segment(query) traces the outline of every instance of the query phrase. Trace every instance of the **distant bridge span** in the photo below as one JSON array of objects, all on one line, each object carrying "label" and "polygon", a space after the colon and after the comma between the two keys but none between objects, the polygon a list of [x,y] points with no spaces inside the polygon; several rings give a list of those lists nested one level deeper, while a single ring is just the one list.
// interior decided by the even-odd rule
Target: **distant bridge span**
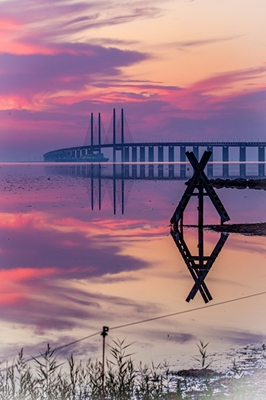
[{"label": "distant bridge span", "polygon": [[[187,161],[185,153],[188,149],[192,149],[197,159],[203,150],[213,151],[213,154],[210,161],[220,161],[227,162],[231,160],[230,154],[234,148],[237,148],[237,153],[235,161],[246,162],[247,158],[247,151],[252,148],[257,148],[255,155],[252,152],[252,161],[265,162],[265,154],[266,142],[259,142],[243,141],[239,142],[229,141],[222,142],[214,141],[175,141],[153,142],[126,142],[124,132],[124,114],[122,108],[120,120],[117,123],[115,109],[113,113],[112,125],[113,129],[112,136],[112,143],[102,143],[101,132],[101,118],[98,114],[97,137],[95,141],[95,128],[93,114],[91,114],[90,135],[90,143],[86,145],[57,149],[44,154],[44,160],[48,162],[81,161],[83,156],[96,152],[101,152],[106,149],[110,149],[112,154],[112,161],[129,162],[173,162],[178,161],[183,162]],[[217,153],[220,153],[219,160],[217,158]]]}]

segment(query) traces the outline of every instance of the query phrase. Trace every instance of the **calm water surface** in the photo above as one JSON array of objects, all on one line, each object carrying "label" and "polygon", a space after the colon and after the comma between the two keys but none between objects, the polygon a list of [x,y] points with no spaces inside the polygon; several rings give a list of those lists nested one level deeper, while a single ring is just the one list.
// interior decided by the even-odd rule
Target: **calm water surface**
[{"label": "calm water surface", "polygon": [[[180,179],[180,164],[174,174],[168,166],[150,168],[137,166],[137,170],[131,166],[121,180],[121,166],[117,166],[115,180],[113,165],[102,165],[100,180],[96,165],[93,171],[85,166],[40,164],[1,164],[0,173],[1,192],[0,283],[0,335],[1,359],[12,360],[22,346],[26,355],[34,355],[45,349],[48,342],[54,348],[98,332],[105,326],[111,328],[106,340],[110,344],[118,338],[132,344],[131,348],[135,361],[158,362],[167,359],[171,364],[194,365],[191,355],[196,353],[199,340],[210,342],[209,351],[213,353],[250,343],[259,343],[266,340],[266,322],[264,316],[266,295],[218,305],[214,304],[266,291],[266,237],[233,235],[229,236],[206,279],[206,283],[214,299],[206,305],[199,293],[188,304],[185,300],[194,282],[170,234],[169,221],[185,189],[185,179]],[[218,189],[217,192],[231,218],[231,223],[254,222],[266,222],[266,190]],[[73,353],[78,358],[84,357],[101,358],[102,337],[98,334],[60,351],[67,355]],[[210,254],[220,236],[217,232],[206,232],[204,238],[205,253]],[[205,209],[206,223],[219,223],[219,218],[210,201],[206,200]],[[193,253],[197,247],[197,230],[186,229],[186,243]],[[186,223],[196,223],[196,199],[191,200],[185,214]],[[119,328],[119,326],[179,312],[174,316]],[[246,173],[256,176],[256,165],[247,165]],[[239,175],[239,165],[231,165],[229,172],[234,176]],[[213,175],[221,175],[221,166],[214,165]],[[191,177],[190,167],[186,166],[185,173]]]}]

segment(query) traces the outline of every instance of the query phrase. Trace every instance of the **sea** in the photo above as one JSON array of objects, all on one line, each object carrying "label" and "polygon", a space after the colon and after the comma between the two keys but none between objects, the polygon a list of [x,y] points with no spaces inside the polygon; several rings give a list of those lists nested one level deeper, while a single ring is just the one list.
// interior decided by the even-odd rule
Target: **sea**
[{"label": "sea", "polygon": [[[210,294],[210,301],[205,302],[199,287],[193,299],[186,300],[195,283],[195,277],[188,268],[187,262],[172,237],[170,220],[183,196],[194,170],[189,163],[88,164],[84,163],[0,163],[0,227],[0,362],[11,364],[22,347],[26,358],[45,352],[47,344],[66,360],[72,353],[76,359],[102,359],[104,336],[107,359],[114,343],[123,343],[136,363],[168,363],[179,368],[191,368],[198,364],[198,347],[201,342],[207,345],[208,354],[218,369],[223,354],[225,364],[230,365],[234,360],[234,350],[255,346],[263,350],[266,342],[266,321],[264,314],[266,303],[266,237],[234,233],[228,235],[218,250],[203,283]],[[222,187],[214,190],[230,218],[229,223],[247,223],[266,222],[266,190],[246,187]],[[205,171],[208,178],[235,179],[265,179],[266,163],[236,163],[209,163]],[[184,211],[184,240],[192,258],[198,254],[198,196],[191,196]],[[208,261],[222,234],[205,229],[204,234],[204,260]],[[204,224],[220,224],[220,216],[211,199],[206,195],[204,199]]]}]

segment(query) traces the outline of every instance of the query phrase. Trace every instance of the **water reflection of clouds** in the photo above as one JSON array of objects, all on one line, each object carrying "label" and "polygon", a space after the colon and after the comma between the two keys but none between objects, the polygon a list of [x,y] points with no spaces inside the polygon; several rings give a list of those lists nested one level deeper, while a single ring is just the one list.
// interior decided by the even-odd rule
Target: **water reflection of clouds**
[{"label": "water reflection of clouds", "polygon": [[35,270],[28,270],[27,273],[22,274],[16,269],[0,275],[3,279],[2,281],[0,308],[1,316],[1,320],[26,326],[32,326],[36,334],[44,334],[45,331],[69,330],[83,328],[87,326],[87,321],[93,321],[93,325],[101,325],[101,321],[116,319],[118,311],[120,318],[126,318],[129,316],[139,318],[148,316],[147,315],[160,312],[161,308],[156,303],[145,301],[137,301],[122,296],[106,294],[98,292],[94,292],[89,280],[83,282],[82,286],[76,287],[69,282],[64,282],[60,279],[54,279],[54,271],[45,271],[41,270],[37,275]]},{"label": "water reflection of clouds", "polygon": [[229,248],[234,251],[237,250],[239,251],[239,255],[241,258],[241,252],[248,253],[253,253],[255,254],[260,253],[265,254],[265,237],[261,237],[249,235],[241,235],[237,233],[232,233],[230,234],[230,238],[228,241],[228,248]]},{"label": "water reflection of clouds", "polygon": [[[97,223],[86,223],[72,219],[57,221],[51,220],[44,214],[35,214],[34,212],[29,216],[11,214],[6,220],[6,224],[2,218],[1,230],[2,264],[7,268],[16,268],[20,267],[31,268],[52,268],[63,269],[66,276],[71,275],[71,271],[78,277],[93,276],[106,273],[116,273],[126,268],[127,270],[144,268],[146,264],[140,258],[127,255],[121,253],[122,247],[116,237],[126,233],[126,229],[114,229],[120,225],[107,222],[102,221],[100,227]],[[140,234],[141,230],[137,228],[136,236]],[[101,226],[105,225],[105,231]]]},{"label": "water reflection of clouds", "polygon": [[265,342],[266,338],[266,334],[254,333],[250,330],[228,329],[219,329],[219,332],[217,329],[216,334],[222,336],[224,341],[225,340],[235,344],[236,345],[247,345],[253,343],[261,343]]},{"label": "water reflection of clouds", "polygon": [[[136,183],[129,198],[124,217],[112,215],[112,205],[106,202],[102,211],[91,212],[90,201],[83,180],[76,177],[60,177],[55,175],[48,181],[46,177],[34,178],[34,185],[18,189],[19,180],[1,204],[0,233],[1,260],[2,270],[0,274],[1,289],[0,304],[0,317],[7,332],[6,343],[10,343],[9,354],[15,355],[17,347],[12,342],[27,345],[33,355],[46,348],[47,341],[55,347],[97,331],[104,325],[113,326],[181,310],[187,307],[183,300],[191,286],[191,278],[169,235],[168,220],[184,188],[183,182],[144,182]],[[239,305],[239,322],[235,318],[235,307],[209,310],[183,318],[162,320],[148,325],[114,331],[110,331],[109,339],[127,337],[131,343],[135,338],[140,347],[158,349],[157,353],[162,352],[161,348],[168,346],[169,354],[174,349],[179,352],[178,343],[184,346],[191,342],[196,351],[196,343],[199,338],[214,341],[223,336],[226,343],[242,343],[260,339],[260,328],[264,323],[254,317],[252,333],[245,329],[254,310],[248,311]],[[216,302],[255,291],[263,282],[262,256],[265,252],[263,239],[231,235],[225,247],[207,278],[211,282]],[[234,215],[238,209],[247,210],[247,202],[241,202],[240,192],[232,191],[226,193],[229,197],[223,199],[226,209],[230,199],[230,214]],[[74,350],[79,354],[95,353],[101,344],[99,336],[98,342],[90,341],[78,345]],[[212,249],[217,237],[215,232],[206,233],[206,250]],[[190,229],[189,244],[196,238],[197,232]],[[251,212],[261,216],[262,209],[257,207]],[[202,306],[202,302],[195,299],[193,306]],[[249,267],[256,264],[256,273]],[[239,200],[239,204],[235,204],[234,196]],[[213,213],[207,209],[211,218]],[[217,329],[212,331],[214,325]]]}]

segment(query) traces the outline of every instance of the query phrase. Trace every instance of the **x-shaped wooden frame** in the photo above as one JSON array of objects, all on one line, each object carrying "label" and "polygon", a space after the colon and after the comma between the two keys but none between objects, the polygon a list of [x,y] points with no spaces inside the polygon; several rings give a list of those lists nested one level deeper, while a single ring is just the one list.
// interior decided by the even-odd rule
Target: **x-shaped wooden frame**
[{"label": "x-shaped wooden frame", "polygon": [[[186,189],[171,219],[171,234],[190,272],[195,282],[193,287],[186,300],[189,301],[194,298],[198,290],[206,303],[213,299],[204,281],[214,262],[228,237],[228,234],[222,233],[215,247],[210,256],[204,256],[203,251],[203,199],[204,195],[208,195],[213,204],[220,216],[222,223],[230,219],[224,207],[204,172],[204,169],[212,153],[209,151],[205,151],[200,161],[197,160],[193,152],[186,152],[186,155],[194,169],[194,173],[192,177],[189,181]],[[197,195],[199,200],[198,205],[198,240],[199,256],[192,256],[184,240],[183,233],[183,213],[190,199],[193,195]],[[194,194],[194,189],[198,189],[198,193]]]}]

